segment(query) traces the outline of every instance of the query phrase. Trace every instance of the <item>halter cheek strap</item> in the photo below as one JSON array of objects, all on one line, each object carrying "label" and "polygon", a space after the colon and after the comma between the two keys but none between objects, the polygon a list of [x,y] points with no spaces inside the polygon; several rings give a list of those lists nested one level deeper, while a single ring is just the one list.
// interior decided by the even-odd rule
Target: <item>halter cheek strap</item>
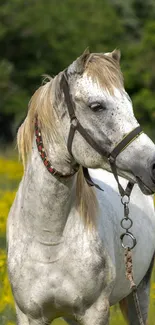
[{"label": "halter cheek strap", "polygon": [[[60,82],[60,86],[63,91],[70,119],[70,129],[67,143],[67,147],[70,154],[72,155],[72,146],[73,140],[75,133],[75,131],[78,131],[82,136],[89,144],[89,145],[95,149],[99,154],[108,158],[109,154],[107,150],[100,146],[93,138],[83,127],[78,120],[75,114],[75,105],[71,97],[68,84],[67,77],[66,73],[64,73]],[[111,144],[111,142],[107,137],[105,134],[104,136],[106,140],[109,145]]]},{"label": "halter cheek strap", "polygon": [[[111,153],[110,153],[105,149],[98,144],[91,136],[82,126],[78,120],[75,114],[75,105],[72,99],[69,89],[69,87],[67,79],[67,74],[68,73],[64,72],[61,79],[60,83],[60,87],[61,87],[64,93],[65,100],[67,107],[70,119],[70,129],[67,143],[67,147],[70,154],[72,155],[72,146],[73,140],[75,133],[75,131],[78,131],[82,136],[89,144],[92,147],[101,155],[107,158],[108,158],[111,168],[112,171],[117,182],[119,191],[122,197],[123,196],[125,195],[130,196],[132,189],[134,185],[133,183],[129,182],[125,190],[124,190],[119,181],[118,176],[116,164],[116,159],[119,154],[120,153],[133,141],[142,133],[141,127],[139,126],[137,127],[124,137],[119,144],[115,147]],[[107,137],[106,137],[109,143],[107,144],[111,144],[111,143]],[[85,174],[87,175],[88,174],[85,169]]]}]

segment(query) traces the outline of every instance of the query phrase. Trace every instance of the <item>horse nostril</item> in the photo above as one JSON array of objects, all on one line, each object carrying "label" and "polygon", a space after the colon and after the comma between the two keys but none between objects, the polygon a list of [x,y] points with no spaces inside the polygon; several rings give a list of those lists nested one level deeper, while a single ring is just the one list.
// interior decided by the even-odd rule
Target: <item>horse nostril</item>
[{"label": "horse nostril", "polygon": [[155,163],[154,163],[151,168],[151,171],[153,179],[155,180]]}]

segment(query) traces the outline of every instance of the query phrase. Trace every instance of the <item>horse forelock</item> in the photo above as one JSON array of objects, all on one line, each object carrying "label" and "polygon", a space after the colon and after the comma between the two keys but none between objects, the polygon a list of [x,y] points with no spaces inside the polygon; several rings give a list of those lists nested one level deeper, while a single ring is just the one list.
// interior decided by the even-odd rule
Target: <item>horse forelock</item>
[{"label": "horse forelock", "polygon": [[[21,157],[24,167],[26,167],[27,162],[28,158],[31,154],[34,135],[34,130],[35,118],[37,114],[39,124],[41,131],[45,149],[46,151],[46,146],[52,141],[56,141],[60,140],[59,143],[63,141],[62,135],[58,131],[56,124],[57,118],[55,111],[53,107],[52,96],[56,96],[56,101],[59,94],[57,87],[57,80],[54,84],[52,79],[37,90],[32,97],[29,104],[28,114],[18,131],[17,138],[17,143],[20,157]],[[85,226],[90,229],[95,223],[95,219],[97,208],[97,202],[95,192],[86,182],[81,167],[78,172],[77,178],[76,187],[77,209],[84,222]]]},{"label": "horse forelock", "polygon": [[122,89],[123,87],[123,76],[121,71],[120,66],[116,60],[109,56],[101,53],[102,54],[91,54],[86,63],[84,73],[85,73],[90,77],[91,77],[93,81],[99,83],[101,87],[108,91],[111,95],[114,95],[114,88]]}]

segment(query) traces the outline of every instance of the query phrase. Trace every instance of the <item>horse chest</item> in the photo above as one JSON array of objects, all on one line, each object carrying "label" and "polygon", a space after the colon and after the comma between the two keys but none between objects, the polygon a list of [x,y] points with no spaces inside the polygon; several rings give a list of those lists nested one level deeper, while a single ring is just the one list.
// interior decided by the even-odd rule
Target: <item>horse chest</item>
[{"label": "horse chest", "polygon": [[[114,277],[114,273],[112,265],[109,268],[109,258],[102,248],[102,254],[100,245],[94,244],[94,248],[81,237],[80,244],[78,241],[70,243],[70,247],[63,245],[60,250],[60,254],[54,255],[51,252],[51,261],[47,260],[47,254],[44,254],[44,260],[36,260],[36,253],[31,260],[32,255],[32,251],[28,253],[29,257],[24,261],[17,278],[12,281],[16,286],[14,293],[15,296],[21,309],[25,308],[25,312],[31,314],[36,314],[37,317],[40,312],[40,305],[43,309],[45,314],[50,313],[54,313],[54,316],[60,313],[68,313],[72,310],[82,310],[86,304],[91,305],[100,295],[108,283],[112,282]],[[15,273],[11,275],[15,278]],[[37,251],[36,246],[35,247],[35,251]]]}]

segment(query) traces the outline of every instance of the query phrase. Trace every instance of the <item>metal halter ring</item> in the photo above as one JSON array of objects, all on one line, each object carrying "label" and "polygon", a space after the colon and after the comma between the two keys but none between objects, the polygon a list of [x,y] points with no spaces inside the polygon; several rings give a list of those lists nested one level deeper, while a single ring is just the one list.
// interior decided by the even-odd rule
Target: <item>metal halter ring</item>
[{"label": "metal halter ring", "polygon": [[[131,250],[135,247],[137,242],[135,237],[134,237],[132,233],[128,232],[124,233],[120,236],[121,242],[122,247],[125,248],[129,248]],[[131,247],[129,246],[125,246],[123,242],[125,236],[129,236],[131,238],[133,243]]]},{"label": "metal halter ring", "polygon": [[74,128],[76,128],[78,124],[78,120],[77,120],[76,116],[73,116],[71,120],[71,126]]},{"label": "metal halter ring", "polygon": [[128,204],[129,204],[130,200],[130,196],[126,195],[125,195],[121,197],[121,201],[123,205]]},{"label": "metal halter ring", "polygon": [[[134,222],[130,219],[132,218],[127,217],[129,218],[123,218],[120,223],[122,228],[126,230],[130,229],[132,227],[133,223]],[[129,224],[130,225],[126,226],[126,223],[127,225],[129,220]]]}]

